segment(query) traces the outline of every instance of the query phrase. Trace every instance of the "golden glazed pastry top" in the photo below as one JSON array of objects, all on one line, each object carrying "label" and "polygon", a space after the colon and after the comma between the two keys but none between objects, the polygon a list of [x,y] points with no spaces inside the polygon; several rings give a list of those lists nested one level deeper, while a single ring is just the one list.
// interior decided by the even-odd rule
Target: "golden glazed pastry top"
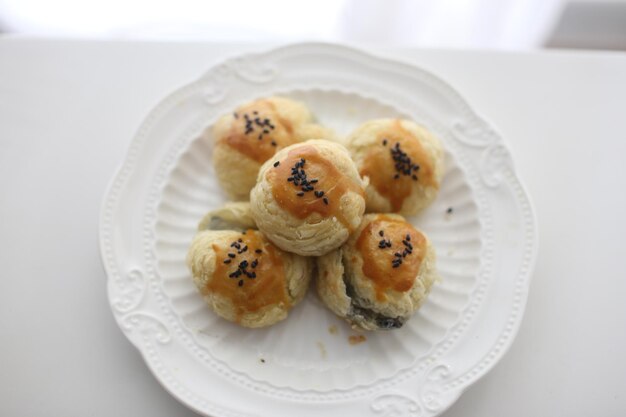
[{"label": "golden glazed pastry top", "polygon": [[360,126],[347,138],[346,143],[362,177],[367,178],[369,182],[366,192],[367,196],[367,211],[381,213],[390,212],[408,215],[415,214],[430,204],[437,195],[444,168],[444,154],[439,140],[426,129],[409,120],[395,119],[380,119],[369,121]]},{"label": "golden glazed pastry top", "polygon": [[227,132],[219,137],[218,141],[224,143],[257,162],[262,163],[271,157],[279,147],[285,147],[297,141],[294,135],[294,127],[291,121],[281,116],[276,107],[275,100],[262,99],[240,106],[233,114],[233,120]]},{"label": "golden glazed pastry top", "polygon": [[339,247],[360,224],[365,208],[364,190],[365,186],[348,152],[342,145],[326,140],[310,140],[303,143],[295,144],[281,150],[261,167],[256,184],[250,194],[250,204],[253,217],[259,229],[275,244],[281,249],[304,256],[319,256]]},{"label": "golden glazed pastry top", "polygon": [[362,271],[364,276],[373,282],[375,288],[377,301],[382,301],[386,300],[385,291],[390,290],[401,292],[406,292],[410,290],[419,274],[420,267],[426,251],[427,241],[423,234],[417,230],[409,223],[399,218],[382,215],[379,215],[363,229],[356,240],[356,249],[360,254],[363,260]]},{"label": "golden glazed pastry top", "polygon": [[304,219],[315,213],[324,218],[336,217],[350,232],[353,228],[350,221],[345,218],[344,212],[340,207],[342,196],[349,192],[353,192],[363,196],[363,190],[362,185],[339,171],[332,161],[322,156],[313,145],[302,145],[289,151],[285,159],[277,162],[273,168],[269,170],[266,178],[270,182],[273,195],[279,206],[299,219]]},{"label": "golden glazed pastry top", "polygon": [[191,270],[194,283],[211,309],[219,315],[244,327],[257,328],[271,325],[287,317],[288,311],[304,297],[313,273],[312,260],[279,250],[259,232],[255,230],[248,230],[242,233],[231,230],[203,230],[196,235],[189,250],[187,262]]},{"label": "golden glazed pastry top", "polygon": [[412,191],[413,182],[419,182],[425,186],[433,186],[438,188],[438,184],[434,179],[433,165],[430,157],[413,134],[403,127],[399,120],[395,120],[388,128],[378,133],[376,142],[379,144],[372,146],[365,156],[359,174],[370,177],[370,183],[378,192],[389,200],[394,212],[400,211],[405,200]]},{"label": "golden glazed pastry top", "polygon": [[237,316],[236,321],[239,322],[242,315],[246,313],[253,313],[266,306],[282,303],[286,308],[291,307],[285,284],[286,280],[284,266],[279,254],[280,250],[274,247],[270,242],[266,241],[259,231],[249,230],[233,241],[227,246],[216,244],[211,245],[216,254],[215,261],[215,270],[212,277],[200,291],[204,295],[210,292],[232,300]]}]

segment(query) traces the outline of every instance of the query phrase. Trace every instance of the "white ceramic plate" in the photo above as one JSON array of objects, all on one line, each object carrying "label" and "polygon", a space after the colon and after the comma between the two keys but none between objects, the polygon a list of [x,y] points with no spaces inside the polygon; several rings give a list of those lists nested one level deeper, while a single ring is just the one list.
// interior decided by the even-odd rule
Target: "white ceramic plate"
[{"label": "white ceramic plate", "polygon": [[[439,414],[456,400],[463,390],[487,372],[510,346],[521,320],[537,245],[536,229],[530,203],[518,179],[508,150],[495,131],[479,118],[450,86],[427,72],[405,64],[381,59],[349,48],[319,44],[300,44],[224,62],[162,101],[144,121],[106,195],[101,220],[101,250],[108,277],[109,300],[122,331],[141,352],[156,378],[178,399],[200,413],[213,416],[350,416],[427,416]],[[211,169],[211,139],[203,132],[220,116],[245,101],[274,94],[286,95],[306,102],[321,122],[344,134],[369,118],[403,116],[424,124],[440,137],[446,149],[447,172],[437,201],[412,222],[429,234],[438,253],[438,268],[443,279],[435,286],[427,302],[403,329],[367,334],[367,341],[354,346],[347,341],[354,332],[322,306],[312,291],[281,323],[268,329],[246,330],[218,318],[206,307],[193,284],[185,264],[185,254],[201,216],[226,201]]]}]

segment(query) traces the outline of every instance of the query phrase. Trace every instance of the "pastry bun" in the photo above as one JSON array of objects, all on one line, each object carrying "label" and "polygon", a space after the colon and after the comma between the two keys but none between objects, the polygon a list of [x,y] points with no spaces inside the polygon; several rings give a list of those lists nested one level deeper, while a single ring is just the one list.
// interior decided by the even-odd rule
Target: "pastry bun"
[{"label": "pastry bun", "polygon": [[369,184],[366,191],[367,197],[367,212],[392,212],[407,215],[414,215],[430,204],[437,196],[444,169],[444,153],[440,142],[435,136],[423,127],[409,120],[391,119],[379,119],[366,122],[355,130],[346,140],[346,144],[362,176],[368,178]]},{"label": "pastry bun", "polygon": [[259,228],[271,241],[284,250],[306,256],[320,256],[342,245],[360,224],[365,208],[364,189],[365,185],[347,151],[342,145],[325,140],[310,140],[304,143],[292,145],[280,151],[262,166],[258,176],[257,183],[249,195],[253,217]]},{"label": "pastry bun", "polygon": [[392,214],[366,214],[358,229],[342,247],[317,259],[318,275],[316,285],[318,294],[323,302],[336,314],[345,319],[355,327],[367,330],[400,328],[421,305],[425,299],[437,277],[435,266],[435,252],[426,235],[416,229],[401,216]]},{"label": "pastry bun", "polygon": [[268,241],[260,231],[252,229],[242,230],[240,226],[246,226],[250,218],[246,215],[249,211],[244,203],[237,203],[208,214],[201,222],[201,226],[190,247],[187,258],[187,264],[191,271],[194,283],[211,309],[223,318],[251,328],[269,326],[287,317],[288,311],[304,297],[313,273],[313,260],[283,251]]}]

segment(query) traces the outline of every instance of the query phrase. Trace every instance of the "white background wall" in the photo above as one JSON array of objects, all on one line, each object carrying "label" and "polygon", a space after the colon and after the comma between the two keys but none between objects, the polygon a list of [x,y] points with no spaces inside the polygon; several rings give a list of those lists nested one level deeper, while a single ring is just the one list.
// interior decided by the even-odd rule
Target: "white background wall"
[{"label": "white background wall", "polygon": [[175,0],[0,0],[0,21],[5,31],[47,36],[64,36],[147,39],[181,39],[255,41],[286,41],[312,39],[430,47],[512,49],[526,49],[541,46],[559,16],[564,0],[324,0],[306,1],[284,0],[227,0],[215,1]]}]

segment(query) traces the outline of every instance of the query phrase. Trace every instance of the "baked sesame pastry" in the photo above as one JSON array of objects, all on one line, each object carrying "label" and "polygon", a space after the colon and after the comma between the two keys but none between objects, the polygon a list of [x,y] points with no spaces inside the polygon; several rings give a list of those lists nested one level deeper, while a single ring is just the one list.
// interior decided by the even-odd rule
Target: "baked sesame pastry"
[{"label": "baked sesame pastry", "polygon": [[438,192],[444,169],[444,154],[439,140],[424,128],[409,120],[391,119],[380,119],[366,122],[354,131],[347,139],[346,145],[351,153],[361,175],[369,179],[369,185],[366,190],[367,200],[367,212],[392,212],[407,215],[415,214],[430,204],[435,198]]},{"label": "baked sesame pastry", "polygon": [[358,229],[342,247],[317,259],[318,277],[316,282],[317,292],[324,303],[336,314],[351,323],[353,327],[368,330],[400,328],[422,304],[427,296],[437,276],[435,268],[435,252],[426,235],[416,229],[401,216],[392,214],[366,214]]},{"label": "baked sesame pastry", "polygon": [[219,182],[233,200],[248,200],[250,191],[255,184],[257,174],[261,165],[279,150],[289,145],[313,138],[326,137],[334,137],[334,133],[330,130],[313,123],[313,116],[307,107],[302,103],[282,97],[272,97],[249,102],[237,108],[233,113],[222,116],[211,129],[214,142],[213,161]]},{"label": "baked sesame pastry", "polygon": [[262,166],[258,176],[257,183],[250,194],[251,211],[259,229],[275,244],[284,250],[307,256],[319,256],[339,247],[360,224],[365,208],[364,189],[365,185],[347,151],[342,145],[325,140],[311,140],[306,142],[290,146],[280,151]]},{"label": "baked sesame pastry", "polygon": [[313,260],[283,251],[266,239],[261,232],[253,228],[241,229],[254,225],[251,219],[248,203],[231,203],[223,208],[210,213],[202,221],[188,252],[187,263],[192,273],[193,281],[209,307],[220,316],[239,325],[252,328],[268,326],[286,318],[290,309],[304,297],[313,273]]}]

